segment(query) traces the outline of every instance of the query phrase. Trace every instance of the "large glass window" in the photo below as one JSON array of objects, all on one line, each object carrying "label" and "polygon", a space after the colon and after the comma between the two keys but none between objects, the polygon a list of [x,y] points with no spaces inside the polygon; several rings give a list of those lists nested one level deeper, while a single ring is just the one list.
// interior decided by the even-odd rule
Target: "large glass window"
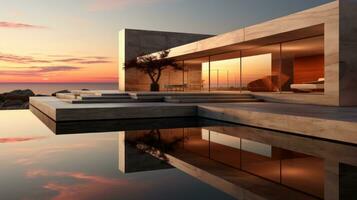
[{"label": "large glass window", "polygon": [[202,57],[204,58],[199,58],[195,59],[187,60],[184,61],[184,77],[185,91],[197,91],[208,90],[209,88],[209,72],[208,74],[209,58],[207,57]]},{"label": "large glass window", "polygon": [[279,84],[280,58],[280,44],[272,45],[249,50],[242,50],[242,90],[246,90],[254,92],[275,92],[279,91]]},{"label": "large glass window", "polygon": [[[184,91],[185,87],[184,82],[183,84],[184,79],[184,75],[183,70],[176,70],[170,67],[162,71],[161,77],[160,80],[160,90],[173,91]],[[177,65],[183,68],[183,61],[179,61],[178,60]]]},{"label": "large glass window", "polygon": [[240,51],[235,52],[227,53],[213,56],[210,57],[210,91],[240,91],[240,85],[241,75],[240,71],[241,59]]},{"label": "large glass window", "polygon": [[[214,55],[207,57],[185,60],[184,63],[183,83],[186,91],[239,91],[262,92],[279,92],[312,93],[320,93],[324,92],[324,36],[303,39],[270,45],[249,49]],[[167,77],[175,77],[175,80],[181,77],[175,74]]]}]

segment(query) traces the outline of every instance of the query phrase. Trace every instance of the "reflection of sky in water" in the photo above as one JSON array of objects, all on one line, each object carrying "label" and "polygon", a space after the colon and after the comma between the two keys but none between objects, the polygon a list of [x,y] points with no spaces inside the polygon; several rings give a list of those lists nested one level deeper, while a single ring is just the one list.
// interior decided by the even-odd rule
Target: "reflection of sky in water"
[{"label": "reflection of sky in water", "polygon": [[127,174],[122,174],[118,169],[118,132],[105,133],[70,135],[55,135],[29,111],[0,111],[0,155],[1,159],[0,172],[0,194],[7,199],[122,199],[176,199],[200,199],[204,198],[215,199],[229,199],[230,197],[175,169]]}]

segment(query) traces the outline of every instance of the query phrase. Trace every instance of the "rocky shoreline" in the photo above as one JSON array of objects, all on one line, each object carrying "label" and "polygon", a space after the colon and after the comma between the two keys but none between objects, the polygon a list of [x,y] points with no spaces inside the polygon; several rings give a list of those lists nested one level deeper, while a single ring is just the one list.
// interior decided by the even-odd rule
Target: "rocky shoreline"
[{"label": "rocky shoreline", "polygon": [[[25,109],[29,109],[29,98],[33,96],[49,96],[47,95],[35,94],[32,90],[28,89],[23,89],[25,90],[15,90],[13,91],[0,94],[0,110],[6,110]],[[54,96],[58,93],[69,93],[68,89],[56,92],[51,95]]]}]

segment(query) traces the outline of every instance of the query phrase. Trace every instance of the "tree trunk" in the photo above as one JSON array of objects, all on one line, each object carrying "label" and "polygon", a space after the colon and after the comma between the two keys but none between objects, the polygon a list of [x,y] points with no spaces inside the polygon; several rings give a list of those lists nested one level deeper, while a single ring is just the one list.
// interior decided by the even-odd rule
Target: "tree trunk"
[{"label": "tree trunk", "polygon": [[152,84],[151,82],[150,89],[152,91],[160,91],[160,86],[157,82],[153,82]]}]

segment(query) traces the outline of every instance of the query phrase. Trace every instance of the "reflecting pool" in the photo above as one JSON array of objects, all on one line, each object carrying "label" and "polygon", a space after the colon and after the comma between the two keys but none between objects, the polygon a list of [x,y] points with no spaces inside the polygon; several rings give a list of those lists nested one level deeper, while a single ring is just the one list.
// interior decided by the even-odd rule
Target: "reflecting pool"
[{"label": "reflecting pool", "polygon": [[17,110],[19,111],[0,111],[0,193],[3,199],[154,199],[249,199],[259,197],[267,199],[322,199],[328,195],[343,199],[353,199],[357,168],[357,146],[339,143],[233,124],[198,118],[176,118],[141,120],[117,120],[55,123],[38,111]]}]

